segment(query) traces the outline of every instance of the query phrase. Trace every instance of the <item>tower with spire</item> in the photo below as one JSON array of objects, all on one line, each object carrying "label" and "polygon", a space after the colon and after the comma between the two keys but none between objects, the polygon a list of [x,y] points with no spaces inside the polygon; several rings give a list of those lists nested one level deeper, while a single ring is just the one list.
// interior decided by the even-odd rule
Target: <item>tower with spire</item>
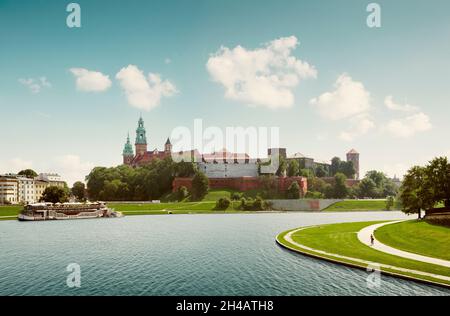
[{"label": "tower with spire", "polygon": [[164,150],[165,154],[170,155],[172,151],[172,145],[169,138],[167,138],[167,140],[164,146]]},{"label": "tower with spire", "polygon": [[136,130],[136,136],[135,147],[136,155],[144,155],[147,151],[147,146],[146,131],[144,125],[144,121],[141,114],[138,122],[138,126]]},{"label": "tower with spire", "polygon": [[134,157],[134,151],[133,153],[132,143],[131,145],[129,134],[128,134],[126,143],[125,143],[122,155],[123,157],[123,164],[131,165],[129,164],[131,164]]}]

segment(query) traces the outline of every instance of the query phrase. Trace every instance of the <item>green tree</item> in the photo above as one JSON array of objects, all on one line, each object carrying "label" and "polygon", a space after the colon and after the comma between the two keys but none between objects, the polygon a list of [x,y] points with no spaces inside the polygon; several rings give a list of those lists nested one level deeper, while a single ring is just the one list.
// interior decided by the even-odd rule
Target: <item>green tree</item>
[{"label": "green tree", "polygon": [[191,187],[192,198],[194,201],[201,200],[205,197],[208,191],[209,187],[208,179],[202,172],[198,171],[195,175],[192,181],[192,189]]},{"label": "green tree", "polygon": [[78,181],[76,182],[75,182],[71,190],[72,195],[79,201],[81,201],[85,200],[85,184],[82,182]]},{"label": "green tree", "polygon": [[318,165],[315,170],[315,173],[316,177],[321,178],[327,176],[327,172],[323,166],[322,165]]},{"label": "green tree", "polygon": [[356,189],[356,193],[359,198],[373,198],[377,197],[377,187],[376,183],[371,179],[369,178],[365,178],[361,180]]},{"label": "green tree", "polygon": [[390,211],[394,205],[394,203],[395,201],[393,196],[388,196],[386,200],[386,210]]},{"label": "green tree", "polygon": [[330,172],[331,176],[333,176],[333,177],[339,172],[341,163],[341,159],[338,157],[333,157],[331,161]]},{"label": "green tree", "polygon": [[44,191],[40,199],[40,201],[44,202],[59,203],[63,203],[68,201],[68,190],[65,189],[57,186],[48,186]]},{"label": "green tree", "polygon": [[399,196],[401,203],[403,212],[407,214],[418,214],[418,218],[421,219],[421,211],[424,210],[430,209],[434,206],[435,202],[433,194],[433,188],[427,185],[426,171],[425,168],[418,166],[414,166],[405,174]]},{"label": "green tree", "polygon": [[180,202],[184,200],[188,197],[189,193],[188,189],[184,186],[182,186],[178,188],[177,193],[177,200]]},{"label": "green tree", "polygon": [[299,199],[300,197],[300,187],[297,181],[293,181],[290,185],[287,190],[286,195],[288,199]]},{"label": "green tree", "polygon": [[287,163],[285,159],[283,157],[279,156],[279,166],[276,173],[277,176],[283,176],[285,174],[287,167]]},{"label": "green tree", "polygon": [[338,199],[347,197],[349,191],[346,185],[346,177],[344,174],[340,173],[336,173],[334,177],[333,193],[333,197]]},{"label": "green tree", "polygon": [[298,175],[299,173],[299,164],[297,160],[291,160],[289,163],[287,171],[287,175],[290,177],[293,177]]},{"label": "green tree", "polygon": [[38,176],[38,175],[34,170],[30,169],[26,169],[19,171],[18,175],[24,176],[28,178],[34,178]]},{"label": "green tree", "polygon": [[354,179],[356,172],[352,161],[342,161],[340,164],[339,168],[339,172],[343,173],[348,179]]},{"label": "green tree", "polygon": [[231,203],[231,200],[227,197],[223,197],[216,201],[216,209],[219,210],[227,210]]},{"label": "green tree", "polygon": [[424,184],[433,188],[435,202],[439,202],[443,201],[446,208],[450,208],[450,165],[446,157],[438,157],[429,162],[425,169],[426,178],[428,183]]}]

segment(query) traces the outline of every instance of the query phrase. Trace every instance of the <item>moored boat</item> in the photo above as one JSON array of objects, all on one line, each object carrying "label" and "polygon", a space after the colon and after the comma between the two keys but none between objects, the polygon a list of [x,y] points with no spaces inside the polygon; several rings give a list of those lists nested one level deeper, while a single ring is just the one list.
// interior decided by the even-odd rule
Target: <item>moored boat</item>
[{"label": "moored boat", "polygon": [[89,203],[35,203],[26,205],[22,211],[18,216],[18,221],[32,221],[53,220],[76,219],[84,219],[108,217],[121,217],[123,216],[121,212],[117,212],[109,208],[102,202],[98,202],[92,203],[88,202]]}]

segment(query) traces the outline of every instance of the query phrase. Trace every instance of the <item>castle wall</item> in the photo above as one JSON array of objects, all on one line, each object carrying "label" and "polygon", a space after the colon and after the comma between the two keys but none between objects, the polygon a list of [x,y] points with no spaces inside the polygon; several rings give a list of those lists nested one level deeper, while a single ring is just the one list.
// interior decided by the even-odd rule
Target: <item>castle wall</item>
[{"label": "castle wall", "polygon": [[[229,189],[238,191],[243,192],[251,190],[261,189],[263,187],[263,183],[260,177],[236,177],[232,178],[208,178],[210,189]],[[303,196],[307,191],[307,178],[303,177],[278,177],[274,178],[277,182],[278,192],[285,192],[294,181],[297,181],[300,187],[300,194]],[[175,193],[181,186],[185,186],[189,191],[192,187],[192,178],[174,178],[172,185],[172,189]]]}]

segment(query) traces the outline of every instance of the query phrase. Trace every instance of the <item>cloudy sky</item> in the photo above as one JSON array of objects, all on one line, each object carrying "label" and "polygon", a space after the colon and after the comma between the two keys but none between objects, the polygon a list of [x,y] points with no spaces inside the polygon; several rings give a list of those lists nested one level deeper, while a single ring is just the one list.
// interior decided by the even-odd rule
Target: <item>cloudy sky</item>
[{"label": "cloudy sky", "polygon": [[450,155],[450,106],[449,76],[450,72],[450,3],[446,0],[420,1],[402,0],[377,2],[381,7],[381,28],[369,28],[366,22],[368,1],[354,0],[342,1],[196,0],[132,1],[78,1],[81,7],[81,28],[69,28],[66,24],[68,1],[22,1],[0,0],[0,172],[14,172],[30,166],[40,172],[59,171],[70,183],[83,179],[94,165],[111,166],[121,163],[121,151],[128,132],[133,136],[140,113],[145,121],[150,149],[162,146],[175,127],[193,128],[194,119],[201,118],[204,126],[280,127],[280,146],[287,147],[290,154],[297,152],[322,160],[328,160],[337,155],[343,158],[349,149],[354,148],[361,152],[361,170],[379,169],[390,175],[400,175],[411,165],[424,162],[436,155]]}]

